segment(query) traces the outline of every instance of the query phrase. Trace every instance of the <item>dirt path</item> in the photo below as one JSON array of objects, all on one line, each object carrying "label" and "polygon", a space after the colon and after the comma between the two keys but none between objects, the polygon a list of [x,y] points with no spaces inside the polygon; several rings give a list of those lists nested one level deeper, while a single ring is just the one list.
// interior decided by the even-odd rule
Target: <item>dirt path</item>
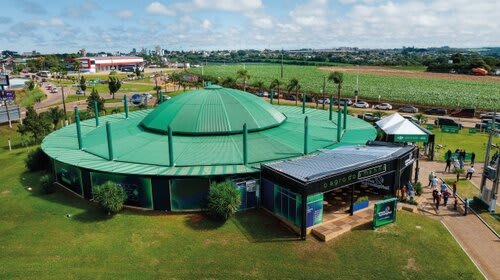
[{"label": "dirt path", "polygon": [[[463,210],[462,205],[458,211],[454,210],[450,203],[447,207],[442,206],[437,211],[433,203],[431,190],[427,186],[427,177],[431,170],[437,171],[437,177],[449,177],[453,178],[454,174],[443,173],[444,164],[440,163],[421,161],[420,166],[420,180],[424,186],[424,192],[423,194],[424,200],[419,206],[420,213],[433,218],[439,219],[446,227],[476,265],[488,279],[500,279],[500,240],[491,230],[486,227],[478,217],[470,212],[468,216],[463,216]],[[478,169],[472,181],[475,183],[481,180],[482,167]],[[453,203],[453,198],[450,202]]]},{"label": "dirt path", "polygon": [[[438,73],[426,72],[413,71],[409,70],[395,69],[387,67],[371,66],[359,66],[359,73],[367,74],[371,74],[383,76],[392,76],[414,78],[436,79],[447,80],[475,81],[492,82],[496,82],[500,83],[500,76],[479,76],[459,74]],[[335,66],[333,67],[320,67],[321,70],[328,71],[335,71],[356,72],[358,67],[350,66]]]}]

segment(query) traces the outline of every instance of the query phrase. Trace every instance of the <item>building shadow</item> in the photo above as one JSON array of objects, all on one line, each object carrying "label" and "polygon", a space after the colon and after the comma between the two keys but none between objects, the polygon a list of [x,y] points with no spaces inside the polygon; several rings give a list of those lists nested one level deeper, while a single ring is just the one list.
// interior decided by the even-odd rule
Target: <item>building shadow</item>
[{"label": "building shadow", "polygon": [[296,241],[300,240],[299,236],[293,232],[283,224],[279,222],[276,218],[267,213],[263,210],[253,209],[237,213],[231,220],[233,223],[248,240],[248,241],[253,243],[274,242],[281,242]]},{"label": "building shadow", "polygon": [[223,226],[225,222],[223,221],[217,220],[211,217],[210,217],[208,213],[200,212],[198,213],[194,213],[190,214],[182,213],[182,215],[185,215],[184,223],[190,228],[196,230],[206,231],[209,230],[216,230]]}]

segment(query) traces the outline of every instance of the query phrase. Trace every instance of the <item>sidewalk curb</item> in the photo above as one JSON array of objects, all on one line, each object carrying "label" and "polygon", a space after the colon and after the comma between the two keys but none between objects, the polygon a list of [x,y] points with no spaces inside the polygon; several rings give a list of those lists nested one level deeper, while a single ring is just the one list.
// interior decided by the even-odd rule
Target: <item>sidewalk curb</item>
[{"label": "sidewalk curb", "polygon": [[484,273],[478,265],[474,260],[469,254],[467,251],[457,239],[455,236],[444,222],[442,218],[440,221],[450,234],[454,239],[456,242],[465,253],[475,266],[480,272],[483,277],[488,280],[488,279]]}]

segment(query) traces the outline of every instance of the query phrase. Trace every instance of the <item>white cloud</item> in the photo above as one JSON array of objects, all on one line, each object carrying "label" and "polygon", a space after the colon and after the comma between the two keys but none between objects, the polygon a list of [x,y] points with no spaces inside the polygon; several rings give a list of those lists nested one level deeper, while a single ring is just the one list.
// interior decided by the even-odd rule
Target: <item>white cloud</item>
[{"label": "white cloud", "polygon": [[205,19],[201,22],[200,26],[201,28],[206,29],[211,29],[213,26],[212,22],[208,21],[210,20]]},{"label": "white cloud", "polygon": [[133,12],[129,10],[120,10],[122,11],[118,11],[116,15],[119,17],[124,19],[129,18],[133,16]]},{"label": "white cloud", "polygon": [[227,11],[234,12],[246,11],[250,11],[258,9],[262,7],[262,0],[193,0],[193,4],[195,8],[202,9],[211,9]]},{"label": "white cloud", "polygon": [[169,8],[163,4],[159,2],[152,2],[146,7],[146,11],[151,14],[162,15],[170,16],[174,16],[175,15],[175,11],[174,10]]},{"label": "white cloud", "polygon": [[301,26],[308,27],[326,27],[327,23],[327,17],[326,19],[327,11],[327,4],[326,0],[310,0],[307,4],[297,7],[289,13],[289,15],[295,23]]},{"label": "white cloud", "polygon": [[38,20],[34,22],[36,24],[40,26],[47,27],[55,27],[64,26],[64,21],[58,18],[50,18],[52,19],[42,20]]}]

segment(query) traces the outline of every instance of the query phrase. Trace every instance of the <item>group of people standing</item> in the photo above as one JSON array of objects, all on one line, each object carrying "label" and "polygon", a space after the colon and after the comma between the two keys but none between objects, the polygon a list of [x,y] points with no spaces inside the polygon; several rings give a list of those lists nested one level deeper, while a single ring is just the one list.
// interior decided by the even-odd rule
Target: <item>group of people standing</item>
[{"label": "group of people standing", "polygon": [[[455,150],[455,152],[456,157],[454,157],[450,149],[445,153],[446,164],[444,172],[451,172],[451,171],[452,159],[453,161],[454,172],[457,169],[461,170],[464,169],[465,164],[466,152],[463,148],[463,150],[459,148]],[[475,158],[475,154],[473,151],[470,156],[471,164],[467,170],[466,177],[466,179],[472,179],[472,175],[475,173],[474,164]],[[460,172],[456,172],[457,179],[456,180],[458,181],[460,177]]]},{"label": "group of people standing", "polygon": [[[440,205],[445,206],[446,207],[450,198],[452,197],[454,198],[453,205],[453,210],[458,210],[457,184],[453,182],[452,189],[452,193],[449,192],[449,187],[447,183],[443,180],[441,180],[441,184],[439,188],[438,187],[439,181],[434,171],[432,171],[429,176],[429,182],[428,186],[432,189],[433,204],[434,204],[437,210],[439,210]],[[466,215],[468,207],[468,201],[466,197],[464,205],[465,211],[464,215]],[[442,205],[441,200],[443,202]]]}]

